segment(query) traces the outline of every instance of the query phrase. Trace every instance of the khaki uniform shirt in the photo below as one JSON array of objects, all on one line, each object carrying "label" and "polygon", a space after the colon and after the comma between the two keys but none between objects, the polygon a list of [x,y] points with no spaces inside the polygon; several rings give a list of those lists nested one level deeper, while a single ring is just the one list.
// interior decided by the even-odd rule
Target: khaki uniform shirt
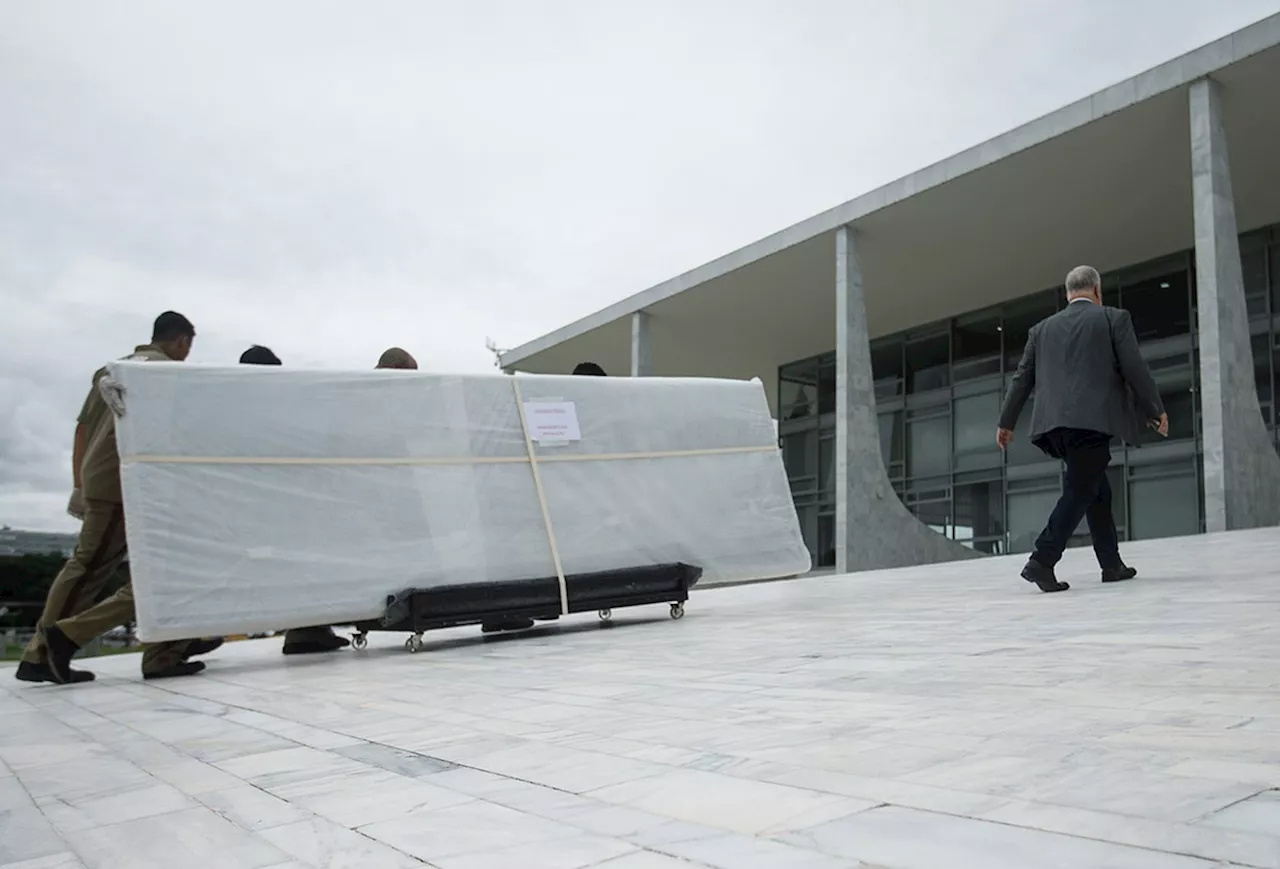
[{"label": "khaki uniform shirt", "polygon": [[[81,492],[84,499],[121,503],[120,463],[117,446],[114,415],[99,391],[98,382],[108,372],[105,366],[94,373],[92,387],[84,403],[77,422],[85,428],[86,447],[81,466]],[[171,361],[162,351],[152,345],[140,345],[124,360]]]}]

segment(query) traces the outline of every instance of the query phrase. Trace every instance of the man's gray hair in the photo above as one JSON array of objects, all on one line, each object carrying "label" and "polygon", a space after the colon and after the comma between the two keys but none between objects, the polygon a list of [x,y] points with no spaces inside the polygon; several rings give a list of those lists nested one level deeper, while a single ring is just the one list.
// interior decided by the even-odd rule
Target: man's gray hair
[{"label": "man's gray hair", "polygon": [[1068,294],[1086,292],[1096,287],[1100,288],[1101,278],[1097,270],[1089,266],[1078,266],[1069,272],[1065,281],[1065,289]]}]

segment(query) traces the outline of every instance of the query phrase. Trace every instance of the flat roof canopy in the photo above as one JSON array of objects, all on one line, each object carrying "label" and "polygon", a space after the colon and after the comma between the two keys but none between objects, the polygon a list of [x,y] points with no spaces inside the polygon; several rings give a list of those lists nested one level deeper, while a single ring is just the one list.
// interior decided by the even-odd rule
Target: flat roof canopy
[{"label": "flat roof canopy", "polygon": [[503,355],[506,370],[562,374],[582,360],[598,361],[611,375],[630,372],[630,313],[648,311],[654,375],[760,378],[773,390],[779,365],[835,348],[835,229],[844,223],[854,226],[863,271],[871,336],[884,335],[1059,285],[1070,268],[1084,262],[1106,271],[1194,247],[1187,84],[1209,74],[1221,82],[1239,228],[1243,231],[1280,221],[1280,14],[646,291]]}]

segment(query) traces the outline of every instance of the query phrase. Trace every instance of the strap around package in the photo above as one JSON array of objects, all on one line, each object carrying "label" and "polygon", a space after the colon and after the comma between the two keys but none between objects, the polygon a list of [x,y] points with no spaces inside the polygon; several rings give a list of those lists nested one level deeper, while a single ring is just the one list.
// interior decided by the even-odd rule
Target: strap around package
[{"label": "strap around package", "polygon": [[565,616],[569,614],[567,583],[542,482],[536,453],[523,406],[519,378],[513,376],[511,380],[531,471],[558,582],[561,614]]},{"label": "strap around package", "polygon": [[[356,466],[447,466],[489,464],[522,464],[531,462],[529,455],[480,457],[465,456],[423,457],[299,457],[277,456],[190,456],[137,454],[122,456],[121,463],[160,464]],[[622,453],[544,455],[537,456],[536,461],[542,463],[632,460],[641,459],[694,457],[778,451],[777,445],[766,445],[680,450],[628,452]]]}]

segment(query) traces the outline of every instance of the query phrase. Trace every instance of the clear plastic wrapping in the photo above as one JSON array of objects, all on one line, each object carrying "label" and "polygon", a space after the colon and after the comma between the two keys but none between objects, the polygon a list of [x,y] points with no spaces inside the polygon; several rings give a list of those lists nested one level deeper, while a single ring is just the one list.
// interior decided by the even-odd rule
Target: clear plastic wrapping
[{"label": "clear plastic wrapping", "polygon": [[[479,375],[449,376],[400,371],[330,372],[251,366],[220,368],[173,364],[117,362],[109,370],[124,387],[125,415],[117,420],[131,565],[141,639],[149,641],[267,630],[377,618],[388,596],[405,589],[555,576],[552,539],[564,574],[679,562],[700,566],[704,583],[796,575],[810,569],[761,383],[722,380]],[[549,442],[534,413],[526,413],[530,442],[519,409],[531,402],[576,417],[578,440]]]}]

